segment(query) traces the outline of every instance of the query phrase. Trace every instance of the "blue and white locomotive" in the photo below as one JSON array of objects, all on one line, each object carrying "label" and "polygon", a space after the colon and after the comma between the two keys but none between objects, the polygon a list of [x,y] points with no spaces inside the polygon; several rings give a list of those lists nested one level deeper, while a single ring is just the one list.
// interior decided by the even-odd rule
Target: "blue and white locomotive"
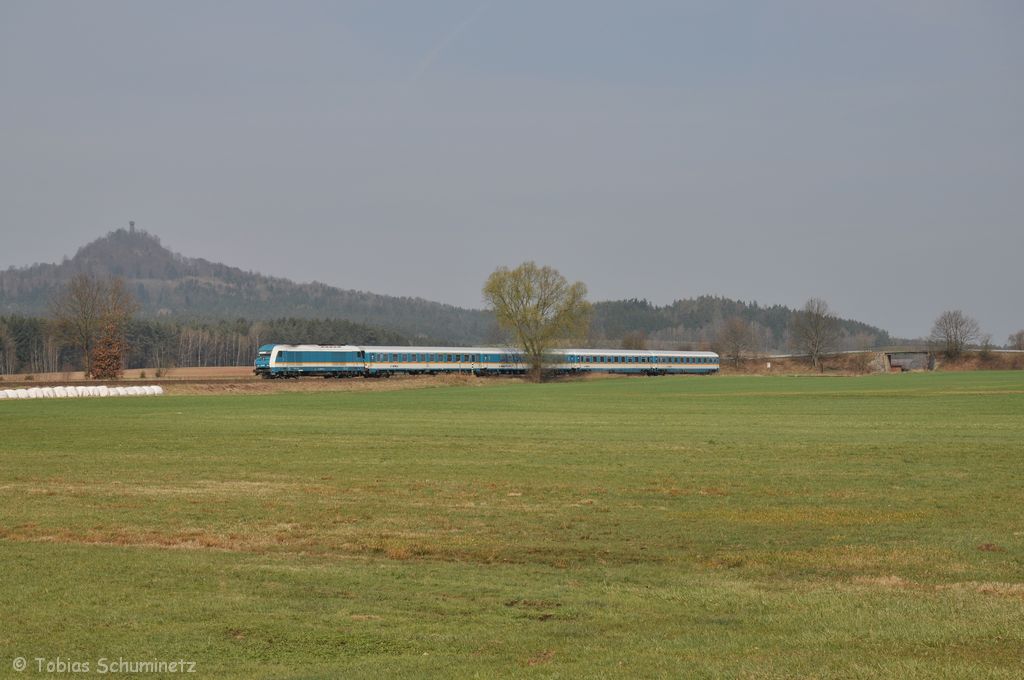
[{"label": "blue and white locomotive", "polygon": [[[265,378],[294,378],[306,376],[333,377],[381,377],[397,374],[472,373],[479,375],[514,375],[527,373],[528,365],[520,350],[492,347],[440,347],[328,345],[294,345],[268,344],[260,347],[255,362],[254,373]],[[713,374],[719,371],[719,356],[714,352],[607,349],[558,349],[551,352],[549,369],[557,373],[615,373],[656,375],[679,374]]]}]

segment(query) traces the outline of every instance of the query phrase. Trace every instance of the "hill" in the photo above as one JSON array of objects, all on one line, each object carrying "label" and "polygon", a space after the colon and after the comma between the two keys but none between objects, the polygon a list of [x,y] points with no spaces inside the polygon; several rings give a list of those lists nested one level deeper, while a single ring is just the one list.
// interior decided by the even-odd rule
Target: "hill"
[{"label": "hill", "polygon": [[486,336],[493,325],[492,316],[480,310],[470,310],[413,297],[395,297],[332,287],[318,282],[302,283],[263,275],[199,258],[185,257],[166,248],[156,236],[144,232],[119,229],[79,249],[75,256],[59,264],[39,264],[0,272],[0,315],[20,314],[30,316],[46,316],[50,299],[68,280],[78,273],[123,278],[140,303],[140,317],[215,320],[219,319],[342,318],[360,324],[393,330],[412,339],[442,339],[455,343],[473,343]]},{"label": "hill", "polygon": [[[759,349],[763,351],[782,351],[788,347],[788,325],[794,310],[782,305],[762,306],[755,302],[746,302],[715,296],[701,296],[694,298],[677,300],[669,305],[656,306],[645,300],[633,299],[595,303],[592,333],[595,342],[616,342],[630,334],[643,336],[649,346],[658,348],[714,346],[717,333],[724,320],[737,316],[752,324],[758,337]],[[890,342],[890,336],[885,330],[856,320],[841,319],[841,349],[862,349],[885,345]]]},{"label": "hill", "polygon": [[[385,336],[396,333],[412,343],[443,342],[458,344],[493,343],[502,341],[489,312],[467,309],[418,298],[386,296],[362,291],[341,289],[321,283],[297,283],[287,279],[271,277],[201,258],[185,257],[166,248],[156,236],[140,231],[119,229],[80,248],[74,256],[58,264],[39,264],[0,272],[0,315],[46,316],[50,299],[74,274],[85,273],[103,277],[123,277],[141,305],[140,318],[208,322],[243,319],[259,322],[274,319],[343,319],[360,325],[360,336]],[[794,310],[781,305],[766,306],[714,296],[700,296],[658,306],[641,299],[595,302],[590,346],[619,346],[627,336],[643,337],[651,348],[681,348],[712,347],[722,321],[736,315],[756,325],[762,350],[781,350],[787,348],[787,325]],[[889,336],[886,330],[845,318],[842,322],[844,349],[858,349],[888,344]]]}]

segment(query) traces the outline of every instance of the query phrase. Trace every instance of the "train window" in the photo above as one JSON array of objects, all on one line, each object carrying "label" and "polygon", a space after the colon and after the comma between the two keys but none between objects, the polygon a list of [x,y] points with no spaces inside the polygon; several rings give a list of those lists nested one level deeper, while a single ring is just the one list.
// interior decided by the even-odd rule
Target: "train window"
[{"label": "train window", "polygon": [[448,354],[450,355],[447,355],[447,362],[451,362],[452,360],[452,355]]}]

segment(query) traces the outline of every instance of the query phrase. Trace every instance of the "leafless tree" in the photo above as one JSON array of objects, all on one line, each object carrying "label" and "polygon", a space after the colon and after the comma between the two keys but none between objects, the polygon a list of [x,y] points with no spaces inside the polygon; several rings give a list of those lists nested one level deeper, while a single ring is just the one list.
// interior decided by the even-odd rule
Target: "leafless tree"
[{"label": "leafless tree", "polygon": [[0,324],[0,374],[13,374],[17,367],[17,347],[13,336],[5,325]]},{"label": "leafless tree", "polygon": [[1019,330],[1009,336],[1008,344],[1010,349],[1020,350],[1024,350],[1024,330]]},{"label": "leafless tree", "polygon": [[801,310],[794,312],[790,324],[790,338],[794,348],[809,355],[815,368],[822,370],[821,356],[834,348],[840,337],[840,327],[838,319],[832,314],[826,302],[819,298],[810,298]]},{"label": "leafless tree", "polygon": [[584,336],[589,323],[591,306],[586,300],[586,287],[582,282],[570,283],[553,268],[527,262],[514,269],[500,267],[490,275],[483,288],[484,299],[495,313],[499,325],[510,330],[524,353],[534,379],[541,380],[545,358],[559,343]]},{"label": "leafless tree", "polygon": [[722,324],[718,334],[717,343],[721,353],[735,365],[739,364],[744,355],[751,351],[754,345],[754,333],[750,323],[741,317],[733,316]]},{"label": "leafless tree", "polygon": [[107,281],[84,274],[76,274],[52,302],[51,311],[58,336],[73,347],[82,352],[84,369],[87,375],[91,373],[92,355],[98,338],[105,327],[113,326],[120,333],[137,308],[135,301],[120,278]]},{"label": "leafless tree", "polygon": [[642,331],[633,331],[623,336],[621,344],[621,349],[640,350],[647,350],[647,335]]},{"label": "leafless tree", "polygon": [[979,323],[959,310],[949,310],[942,313],[936,320],[932,329],[930,339],[948,358],[955,358],[961,355],[968,345],[976,341],[981,333]]}]

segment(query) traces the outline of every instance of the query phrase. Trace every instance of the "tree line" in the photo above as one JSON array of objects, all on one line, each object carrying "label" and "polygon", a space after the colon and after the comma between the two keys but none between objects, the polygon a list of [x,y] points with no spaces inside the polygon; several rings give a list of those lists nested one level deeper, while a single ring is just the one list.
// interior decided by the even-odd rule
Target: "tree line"
[{"label": "tree line", "polygon": [[[270,343],[411,345],[411,340],[400,333],[340,319],[281,318],[272,320],[244,319],[209,321],[135,319],[137,304],[120,279],[101,279],[84,274],[77,275],[51,300],[49,318],[14,315],[0,317],[0,374],[84,371],[98,377],[114,377],[126,368],[158,368],[249,365],[259,346]],[[483,292],[499,326],[524,350],[536,378],[541,375],[547,352],[566,343],[607,347],[607,337],[596,341],[592,320],[595,306],[586,301],[586,287],[582,282],[570,283],[555,270],[528,262],[515,269],[498,268],[486,282]],[[849,331],[861,325],[837,318],[824,300],[812,298],[799,310],[787,312],[784,334],[789,348],[807,355],[818,369],[823,356],[855,341],[864,344],[851,349],[869,349],[881,339],[869,332],[859,339]],[[727,318],[713,317],[714,337],[701,340],[701,348],[715,350],[734,363],[762,352],[766,345],[766,326],[737,313]],[[977,321],[959,310],[948,310],[937,318],[928,339],[933,350],[954,359],[971,347],[992,348],[991,337],[983,334]],[[646,324],[638,319],[635,326],[618,328],[622,348],[647,349]],[[645,302],[629,301],[621,310],[642,316],[659,315],[659,310]],[[1024,350],[1024,329],[1009,336],[1008,348]],[[693,341],[680,342],[660,349],[693,349]],[[702,301],[706,311],[716,308],[715,298]],[[432,344],[419,337],[415,344]]]},{"label": "tree line", "polygon": [[[605,318],[595,323],[591,318],[597,306],[586,301],[586,286],[581,282],[570,283],[554,269],[527,262],[514,269],[500,267],[491,274],[483,288],[483,294],[500,327],[510,333],[527,358],[533,378],[542,379],[550,349],[581,341],[585,336],[596,337],[594,325],[601,325],[605,333],[616,325],[623,349],[648,349],[648,336],[644,329],[670,322],[664,308],[655,308],[644,300],[602,304]],[[790,348],[807,356],[817,370],[823,370],[823,356],[841,349],[866,350],[876,346],[889,335],[863,324],[841,320],[831,311],[827,301],[811,297],[800,310],[785,310],[784,328],[775,331],[784,336]],[[746,358],[757,355],[766,347],[768,328],[750,317],[749,311],[758,312],[757,306],[707,297],[697,299],[716,332],[715,339],[702,348],[713,349],[736,365]],[[978,347],[984,352],[992,347],[991,337],[983,334],[977,321],[959,310],[947,310],[936,319],[928,341],[932,350],[954,360],[971,347]],[[1023,329],[1011,335],[1008,343],[1011,348],[1024,349]],[[722,307],[722,301],[733,305],[735,313],[727,318],[716,317]],[[658,349],[693,349],[685,346],[666,347],[662,344]],[[767,317],[777,317],[781,307],[775,307]],[[852,342],[861,346],[847,347]]]},{"label": "tree line", "polygon": [[[842,330],[840,321],[831,311],[826,301],[819,298],[810,298],[803,308],[792,313],[788,325],[789,344],[792,349],[807,355],[815,367],[820,369],[822,356],[841,349]],[[936,318],[927,340],[930,351],[955,360],[973,347],[985,352],[994,348],[991,336],[982,332],[978,321],[961,310],[946,310]],[[741,317],[731,317],[722,326],[717,339],[719,352],[735,364],[747,357],[757,354],[758,340],[757,327]],[[1024,350],[1024,329],[1009,335],[1007,349]],[[865,346],[851,349],[869,349]]]},{"label": "tree line", "polygon": [[283,318],[268,320],[243,319],[211,321],[160,320],[135,318],[136,303],[119,279],[102,279],[80,275],[73,278],[51,302],[49,316],[45,318],[19,315],[0,316],[0,374],[85,371],[97,377],[114,377],[123,369],[246,365],[251,363],[259,346],[266,343],[361,344],[409,345],[409,339],[399,333],[340,319]]}]

